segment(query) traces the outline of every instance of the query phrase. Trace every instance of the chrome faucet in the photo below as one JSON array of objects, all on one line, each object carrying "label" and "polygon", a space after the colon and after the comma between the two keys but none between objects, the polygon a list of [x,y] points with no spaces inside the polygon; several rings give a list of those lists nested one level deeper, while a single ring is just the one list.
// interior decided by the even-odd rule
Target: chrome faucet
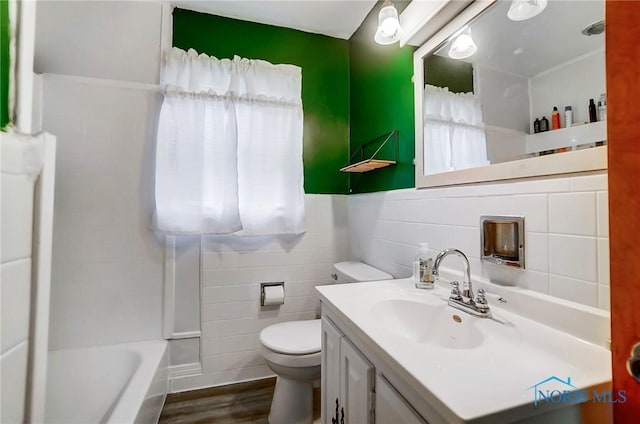
[{"label": "chrome faucet", "polygon": [[491,312],[485,294],[484,290],[480,289],[476,297],[473,292],[470,271],[470,267],[468,259],[464,253],[458,249],[448,248],[439,253],[435,259],[432,270],[432,274],[435,279],[439,276],[439,268],[443,259],[452,254],[461,258],[463,265],[464,278],[462,292],[459,288],[459,283],[455,281],[451,283],[452,288],[448,303],[451,306],[455,308],[479,317],[491,317]]}]

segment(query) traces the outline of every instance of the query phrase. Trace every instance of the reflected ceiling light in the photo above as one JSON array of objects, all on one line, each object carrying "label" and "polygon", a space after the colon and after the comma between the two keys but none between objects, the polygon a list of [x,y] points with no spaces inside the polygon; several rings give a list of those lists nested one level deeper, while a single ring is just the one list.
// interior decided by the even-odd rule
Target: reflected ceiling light
[{"label": "reflected ceiling light", "polygon": [[475,54],[477,50],[477,47],[472,37],[471,33],[471,29],[467,27],[461,34],[456,37],[452,43],[448,53],[449,57],[456,59],[464,59],[469,57]]},{"label": "reflected ceiling light", "polygon": [[547,5],[547,0],[512,0],[512,3],[507,14],[508,18],[514,21],[521,21],[529,19],[535,17],[545,9]]},{"label": "reflected ceiling light", "polygon": [[602,20],[601,21],[595,22],[587,26],[582,30],[582,34],[587,36],[598,35],[604,33],[605,29],[605,22],[606,21]]},{"label": "reflected ceiling light", "polygon": [[399,41],[402,31],[399,21],[397,10],[391,1],[385,0],[380,10],[378,17],[378,27],[374,38],[376,43],[383,45],[388,45]]}]

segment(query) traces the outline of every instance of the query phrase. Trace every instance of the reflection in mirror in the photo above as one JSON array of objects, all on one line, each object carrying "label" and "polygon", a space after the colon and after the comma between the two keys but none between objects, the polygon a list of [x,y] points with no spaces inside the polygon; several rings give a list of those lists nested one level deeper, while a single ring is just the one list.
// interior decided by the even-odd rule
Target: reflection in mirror
[{"label": "reflection in mirror", "polygon": [[[423,103],[424,145],[424,175],[428,175],[549,154],[582,149],[604,144],[606,136],[605,61],[604,56],[604,3],[597,1],[550,1],[543,11],[530,19],[514,21],[507,16],[511,2],[499,0],[424,58],[424,99]],[[589,107],[591,98],[593,102],[591,113]]]}]

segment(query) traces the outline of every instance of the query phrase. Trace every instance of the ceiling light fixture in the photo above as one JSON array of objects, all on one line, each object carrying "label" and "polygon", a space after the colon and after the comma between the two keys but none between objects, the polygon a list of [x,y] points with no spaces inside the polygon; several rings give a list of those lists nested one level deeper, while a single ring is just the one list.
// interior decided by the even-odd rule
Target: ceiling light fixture
[{"label": "ceiling light fixture", "polygon": [[602,20],[601,21],[595,22],[587,26],[582,30],[582,34],[588,36],[599,35],[605,32],[605,22],[606,21]]},{"label": "ceiling light fixture", "polygon": [[448,53],[449,57],[456,59],[464,59],[469,57],[475,54],[477,50],[477,47],[472,37],[471,33],[471,29],[467,27],[463,32],[454,39],[451,45],[450,49]]},{"label": "ceiling light fixture", "polygon": [[541,13],[545,9],[547,5],[547,0],[512,0],[512,3],[507,14],[508,18],[514,21],[521,21],[529,19],[534,17]]},{"label": "ceiling light fixture", "polygon": [[374,38],[376,43],[383,45],[393,44],[399,40],[402,33],[402,29],[399,22],[397,10],[391,1],[385,0],[379,12],[378,19],[378,27]]}]

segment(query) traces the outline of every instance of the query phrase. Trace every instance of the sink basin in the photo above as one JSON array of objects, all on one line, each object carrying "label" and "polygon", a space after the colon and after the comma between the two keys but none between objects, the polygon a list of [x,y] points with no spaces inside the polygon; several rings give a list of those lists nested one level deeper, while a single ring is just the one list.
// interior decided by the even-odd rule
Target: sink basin
[{"label": "sink basin", "polygon": [[476,318],[457,312],[444,303],[435,305],[406,299],[386,299],[372,305],[372,314],[379,322],[381,327],[394,334],[414,342],[430,344],[449,349],[472,349],[482,344],[484,338],[482,333],[475,324]]}]

